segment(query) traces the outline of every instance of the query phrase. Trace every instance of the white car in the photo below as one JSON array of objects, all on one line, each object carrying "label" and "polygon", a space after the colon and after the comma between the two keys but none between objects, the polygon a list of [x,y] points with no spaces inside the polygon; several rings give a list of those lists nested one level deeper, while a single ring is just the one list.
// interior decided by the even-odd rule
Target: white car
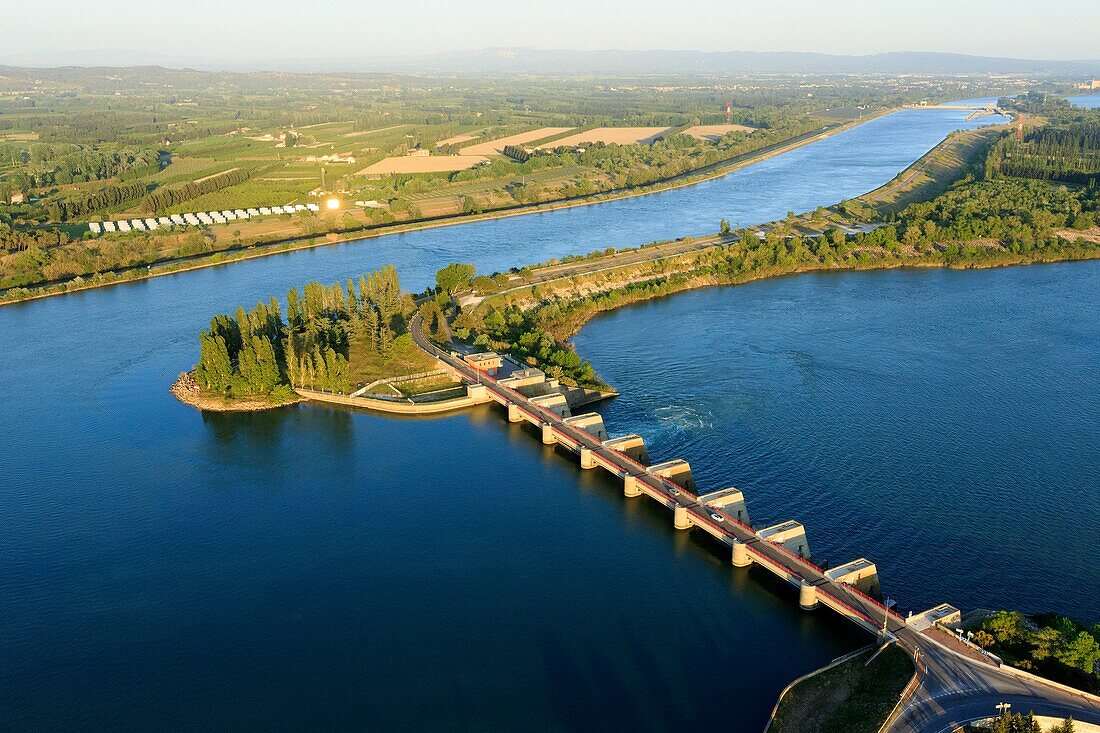
[{"label": "white car", "polygon": [[710,515],[712,519],[718,522],[723,522],[725,518],[721,515],[713,511]]}]

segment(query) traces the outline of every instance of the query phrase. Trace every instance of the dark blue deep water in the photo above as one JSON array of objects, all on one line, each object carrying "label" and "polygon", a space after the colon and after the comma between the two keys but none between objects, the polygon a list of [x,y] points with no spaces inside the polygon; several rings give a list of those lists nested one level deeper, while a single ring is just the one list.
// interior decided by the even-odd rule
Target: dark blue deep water
[{"label": "dark blue deep water", "polygon": [[[787,589],[733,570],[706,540],[674,534],[667,514],[621,498],[621,488],[553,453],[491,408],[433,420],[400,420],[306,405],[266,414],[205,416],[175,402],[166,387],[197,355],[196,335],[210,317],[316,278],[333,281],[393,262],[409,289],[421,289],[448,260],[473,261],[485,272],[577,252],[715,230],[721,217],[746,225],[849,197],[882,184],[963,122],[966,112],[922,110],[899,113],[707,184],[627,201],[333,246],[0,308],[0,702],[0,729],[117,730],[186,729],[671,729],[735,721],[739,730],[758,731],[785,682],[865,641],[827,613],[802,614]],[[614,430],[638,426],[662,453],[690,455],[705,480],[741,482],[760,516],[808,518],[818,548],[831,557],[865,553],[883,563],[887,586],[908,601],[990,599],[1012,604],[1007,582],[1019,582],[1020,603],[1089,611],[1081,585],[1096,578],[1034,552],[1033,524],[1070,555],[1085,542],[1052,522],[1093,508],[1083,485],[1041,474],[1040,465],[1095,473],[1095,450],[1061,425],[1004,409],[990,433],[961,435],[1001,446],[990,458],[1032,465],[1005,537],[1002,512],[983,525],[995,488],[969,479],[991,475],[967,464],[979,447],[953,443],[931,487],[913,485],[915,466],[928,466],[926,436],[951,429],[952,411],[921,418],[926,376],[895,368],[907,318],[881,306],[890,291],[903,306],[911,296],[892,280],[869,275],[826,281],[844,289],[868,289],[826,324],[837,330],[872,321],[846,369],[799,362],[792,324],[777,323],[778,353],[756,364],[787,382],[741,384],[731,344],[768,341],[739,325],[776,298],[810,297],[818,279],[769,282],[777,294],[697,324],[714,382],[693,382],[677,400],[658,399],[672,382],[631,383],[633,365],[596,348],[597,321],[579,339],[607,376],[630,392],[608,408]],[[1095,378],[1095,316],[1072,293],[1094,269],[1074,265],[996,273],[927,273],[919,297],[943,304],[981,290],[982,278],[1047,276],[1052,284],[1012,301],[1015,317],[999,374],[1047,369],[1065,343],[1077,344]],[[810,415],[777,409],[796,390],[824,384],[805,374],[828,374],[842,396],[874,374],[885,405],[913,416],[910,432],[852,431],[857,415]],[[733,432],[663,432],[655,412],[738,402],[774,406]],[[1082,430],[1096,425],[1095,393],[1057,373],[1023,404],[1045,415],[1072,408]],[[976,555],[973,595],[958,593],[951,574],[915,573],[883,536],[938,566]],[[957,404],[997,405],[986,375],[960,357],[953,360]],[[1002,312],[973,300],[957,320],[974,338],[991,331]],[[822,506],[814,486],[841,498],[828,523],[795,500],[792,485]],[[672,372],[697,370],[701,354],[680,326]],[[1078,303],[1076,320],[1044,320],[1037,293]],[[688,295],[651,306],[658,309],[710,298],[751,299],[760,289],[742,288]],[[965,535],[963,544],[937,547],[921,541],[930,526],[934,537]],[[984,562],[990,553],[1026,558],[1021,564]],[[660,338],[671,322],[658,318],[647,338]],[[975,359],[989,369],[987,353],[967,339]],[[907,348],[919,352],[938,346],[917,338]],[[779,452],[798,441],[816,453]],[[802,473],[777,483],[781,465]],[[965,479],[948,480],[953,466],[966,468]],[[843,413],[858,405],[825,405]]]},{"label": "dark blue deep water", "polygon": [[740,486],[756,527],[792,518],[804,521],[815,558],[837,564],[865,555],[877,562],[883,588],[905,608],[920,610],[945,600],[963,608],[1015,608],[1031,612],[1057,610],[1091,623],[1100,618],[1100,515],[1100,454],[1096,432],[1100,422],[1100,261],[976,271],[920,270],[807,275],[686,293],[604,314],[586,326],[576,339],[577,348],[623,395],[601,409],[614,432],[644,434],[657,458],[687,458],[701,487]]}]

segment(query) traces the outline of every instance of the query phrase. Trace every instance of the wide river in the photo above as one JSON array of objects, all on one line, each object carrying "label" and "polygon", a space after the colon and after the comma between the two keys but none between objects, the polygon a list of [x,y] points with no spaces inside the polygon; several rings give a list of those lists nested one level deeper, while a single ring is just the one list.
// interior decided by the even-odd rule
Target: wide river
[{"label": "wide river", "polygon": [[[211,316],[316,278],[331,281],[394,262],[408,289],[420,289],[446,261],[472,261],[484,272],[604,247],[714,231],[720,218],[747,225],[853,196],[887,181],[953,129],[971,126],[959,110],[904,111],[708,183],[643,198],[332,246],[0,308],[0,380],[5,394],[0,466],[0,728],[17,729],[405,728],[655,730],[714,724],[757,731],[786,682],[867,640],[826,612],[800,613],[790,592],[756,572],[736,572],[710,543],[672,530],[670,518],[645,502],[625,502],[617,485],[551,451],[490,408],[433,420],[399,420],[309,405],[264,414],[205,416],[175,402],[166,385],[198,356],[196,334]],[[1094,266],[1064,266],[987,273],[900,273],[804,278],[688,295],[599,319],[577,341],[625,395],[606,407],[613,431],[645,430],[658,454],[691,457],[705,483],[740,483],[759,518],[799,517],[810,525],[814,547],[836,562],[863,553],[881,562],[885,586],[909,607],[942,599],[1095,612],[1096,579],[1070,562],[1094,557],[1071,520],[1088,508],[1089,474],[1095,475],[1096,381],[1096,323]],[[959,428],[987,406],[996,414]]]}]

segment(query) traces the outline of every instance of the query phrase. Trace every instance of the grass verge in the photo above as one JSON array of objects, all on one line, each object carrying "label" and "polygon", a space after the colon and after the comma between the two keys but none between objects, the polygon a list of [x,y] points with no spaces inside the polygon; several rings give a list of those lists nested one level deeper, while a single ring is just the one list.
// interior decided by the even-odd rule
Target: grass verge
[{"label": "grass verge", "polygon": [[768,733],[876,733],[894,707],[914,672],[911,659],[900,649],[893,645],[867,666],[870,651],[803,680],[790,689],[780,702]]}]

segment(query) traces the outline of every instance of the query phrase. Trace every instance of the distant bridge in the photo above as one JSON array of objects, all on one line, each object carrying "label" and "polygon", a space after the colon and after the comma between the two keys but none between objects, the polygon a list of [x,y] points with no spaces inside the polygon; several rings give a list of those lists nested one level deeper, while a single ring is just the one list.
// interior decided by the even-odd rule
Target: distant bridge
[{"label": "distant bridge", "polygon": [[970,110],[972,113],[967,117],[967,121],[986,115],[998,115],[1010,117],[1011,113],[993,104],[987,105],[963,105],[939,104],[937,105],[906,105],[906,108],[913,109],[936,109],[959,110]]}]

